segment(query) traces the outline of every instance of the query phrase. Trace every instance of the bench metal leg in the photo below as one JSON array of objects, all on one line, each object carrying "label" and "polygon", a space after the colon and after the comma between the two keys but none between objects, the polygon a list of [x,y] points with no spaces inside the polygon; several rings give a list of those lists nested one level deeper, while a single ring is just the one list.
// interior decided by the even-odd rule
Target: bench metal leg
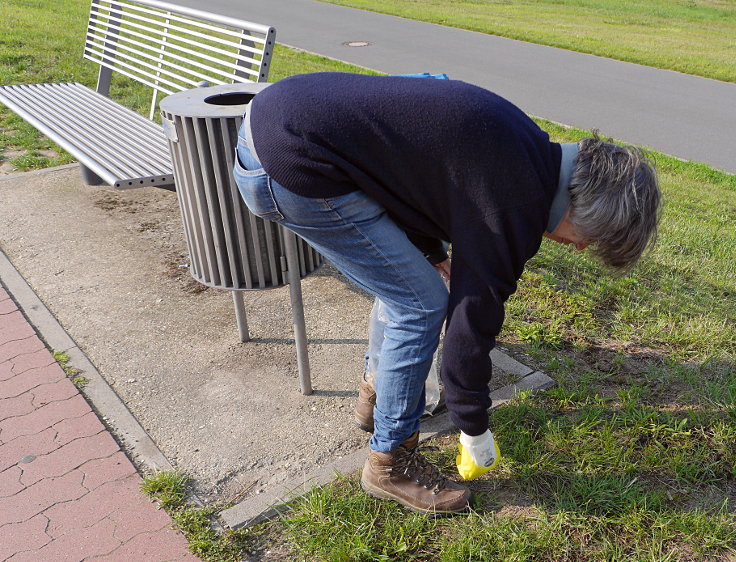
[{"label": "bench metal leg", "polygon": [[241,341],[246,342],[250,340],[249,330],[247,322],[247,318],[242,291],[232,291],[237,323]]},{"label": "bench metal leg", "polygon": [[107,185],[107,182],[101,178],[94,172],[92,170],[81,164],[80,165],[80,170],[82,177],[83,182],[87,185],[95,186],[100,185]]},{"label": "bench metal leg", "polygon": [[283,229],[287,262],[292,312],[300,381],[301,393],[305,395],[311,395],[313,391],[311,384],[311,377],[307,346],[307,341],[301,287],[299,260],[296,235],[287,229]]}]

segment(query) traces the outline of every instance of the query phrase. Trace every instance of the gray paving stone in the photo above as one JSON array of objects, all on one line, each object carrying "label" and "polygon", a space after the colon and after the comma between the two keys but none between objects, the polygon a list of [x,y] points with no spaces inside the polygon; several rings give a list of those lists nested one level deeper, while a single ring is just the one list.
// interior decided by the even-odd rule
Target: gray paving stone
[{"label": "gray paving stone", "polygon": [[490,356],[495,366],[508,373],[515,375],[519,377],[523,377],[533,372],[533,369],[523,364],[496,348],[491,351]]},{"label": "gray paving stone", "polygon": [[536,371],[531,374],[526,376],[515,384],[506,386],[491,393],[491,397],[493,402],[493,408],[509,402],[519,392],[525,390],[531,390],[536,391],[545,390],[556,385],[556,381],[541,371]]}]

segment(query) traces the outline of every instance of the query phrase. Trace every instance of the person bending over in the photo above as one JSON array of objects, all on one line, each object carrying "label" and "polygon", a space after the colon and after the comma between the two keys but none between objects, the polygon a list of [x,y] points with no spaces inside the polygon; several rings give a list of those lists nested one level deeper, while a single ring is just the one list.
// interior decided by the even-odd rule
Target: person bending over
[{"label": "person bending over", "polygon": [[[361,380],[358,404],[359,422],[374,431],[361,479],[364,490],[373,496],[395,500],[415,512],[450,513],[467,509],[471,495],[468,488],[445,477],[417,451],[420,418],[425,408],[424,385],[445,322],[446,326],[441,371],[447,409],[467,448],[485,443],[486,458],[472,458],[480,465],[493,463],[492,435],[489,429],[491,351],[504,321],[504,303],[515,290],[525,264],[538,251],[543,236],[581,250],[587,247],[605,264],[620,271],[629,271],[655,239],[661,198],[654,166],[644,151],[603,141],[596,135],[571,144],[557,144],[516,106],[488,90],[460,81],[359,75],[343,73],[316,73],[288,77],[265,88],[250,102],[240,131],[234,175],[243,199],[254,215],[277,222],[299,235],[335,265],[350,280],[384,302],[388,321],[373,384]],[[452,244],[452,265],[448,259],[443,242]],[[449,294],[442,276],[451,281]]]}]

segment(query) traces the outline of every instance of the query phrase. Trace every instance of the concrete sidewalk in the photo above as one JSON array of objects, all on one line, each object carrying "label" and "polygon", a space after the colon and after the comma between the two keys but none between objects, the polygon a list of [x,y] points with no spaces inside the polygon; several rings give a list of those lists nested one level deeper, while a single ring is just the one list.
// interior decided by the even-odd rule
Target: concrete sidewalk
[{"label": "concrete sidewalk", "polygon": [[81,394],[52,356],[6,290],[0,284],[0,561],[31,562],[64,560],[77,561],[91,559],[111,562],[197,560],[188,550],[186,541],[182,534],[172,529],[170,517],[140,493],[141,477]]},{"label": "concrete sidewalk", "polygon": [[[732,140],[736,126],[736,84],[723,82],[505,38],[309,0],[209,0],[207,10],[276,26],[277,42],[388,73],[443,72],[454,78],[487,88],[507,98],[532,115],[584,129],[599,128],[603,134],[689,160],[701,161],[736,174],[736,143]],[[177,4],[200,8],[200,0],[174,0]],[[346,42],[369,42],[367,47],[348,47]]]}]

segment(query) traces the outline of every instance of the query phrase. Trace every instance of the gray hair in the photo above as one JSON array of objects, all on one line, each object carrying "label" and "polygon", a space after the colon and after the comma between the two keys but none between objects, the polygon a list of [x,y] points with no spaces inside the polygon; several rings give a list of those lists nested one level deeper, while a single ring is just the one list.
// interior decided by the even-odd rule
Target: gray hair
[{"label": "gray hair", "polygon": [[622,272],[629,272],[640,259],[647,248],[655,244],[662,200],[654,163],[650,155],[638,147],[617,145],[599,138],[598,132],[594,130],[592,138],[581,139],[578,144],[579,149],[569,189],[571,202],[569,219],[578,234],[590,242],[593,254],[609,267]]}]

